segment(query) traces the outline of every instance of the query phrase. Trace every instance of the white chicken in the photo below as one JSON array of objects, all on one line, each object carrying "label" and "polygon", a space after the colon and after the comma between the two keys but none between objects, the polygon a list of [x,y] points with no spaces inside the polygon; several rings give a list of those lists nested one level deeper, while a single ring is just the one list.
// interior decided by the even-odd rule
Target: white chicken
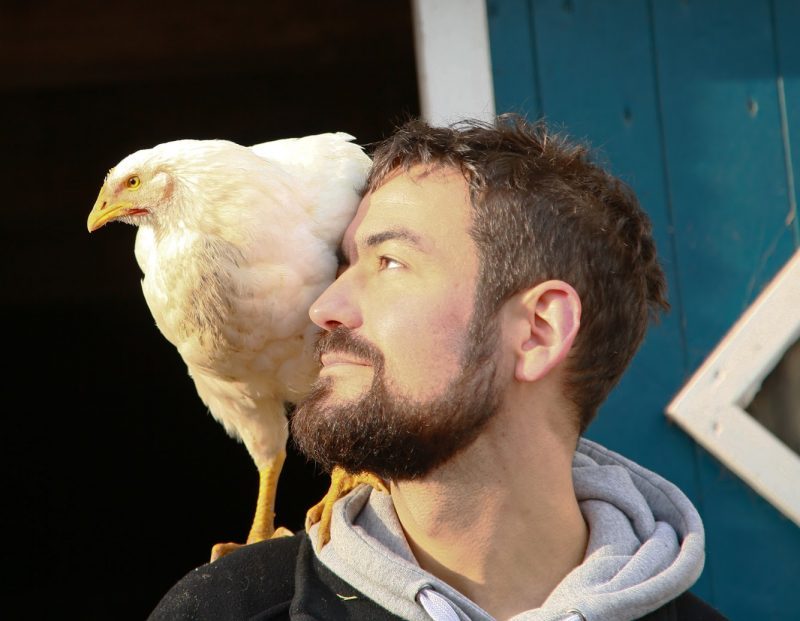
[{"label": "white chicken", "polygon": [[[277,535],[274,524],[275,494],[288,440],[287,404],[296,402],[308,391],[319,370],[312,348],[318,331],[307,315],[310,305],[337,275],[336,251],[344,231],[355,212],[371,161],[347,133],[337,132],[274,141],[247,147],[226,140],[176,140],[130,154],[109,171],[86,223],[90,233],[115,220],[138,226],[134,252],[141,271],[143,295],[160,331],[177,348],[203,402],[231,436],[241,440],[258,468],[260,481],[256,511],[247,544]],[[212,561],[241,544],[223,542],[212,547]],[[328,497],[353,486],[335,480]],[[312,520],[320,519],[320,506],[309,512]]]}]

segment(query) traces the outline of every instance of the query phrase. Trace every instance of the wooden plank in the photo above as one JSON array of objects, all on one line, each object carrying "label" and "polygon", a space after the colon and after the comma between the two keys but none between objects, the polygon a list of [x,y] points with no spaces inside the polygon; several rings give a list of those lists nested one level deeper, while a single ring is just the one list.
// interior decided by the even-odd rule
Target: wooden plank
[{"label": "wooden plank", "polygon": [[682,290],[686,307],[690,370],[696,368],[742,312],[793,252],[791,231],[786,224],[788,201],[778,100],[775,87],[775,69],[768,2],[656,2],[655,7],[656,36],[671,192],[679,250],[678,263],[681,272],[687,274]]},{"label": "wooden plank", "polygon": [[514,112],[526,115],[530,118],[538,118],[542,112],[538,96],[534,43],[532,36],[531,9],[529,0],[487,0],[487,13],[489,28],[492,70],[495,96],[495,105],[497,113]]},{"label": "wooden plank", "polygon": [[[665,149],[684,313],[689,370],[695,370],[794,251],[793,230],[786,222],[790,204],[785,165],[770,2],[708,0],[701,2],[660,1],[653,2],[657,66],[664,127]],[[707,567],[715,602],[732,620],[792,616],[800,605],[800,593],[795,587],[800,551],[800,531],[738,478],[701,450],[699,471],[709,555]],[[743,549],[731,542],[758,542]],[[800,23],[788,28],[795,33]]]}]

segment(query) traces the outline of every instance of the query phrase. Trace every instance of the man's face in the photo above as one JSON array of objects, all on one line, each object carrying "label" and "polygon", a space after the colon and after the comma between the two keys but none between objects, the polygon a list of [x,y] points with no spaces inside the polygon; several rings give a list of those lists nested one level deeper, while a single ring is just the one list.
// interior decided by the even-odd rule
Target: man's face
[{"label": "man's face", "polygon": [[473,317],[478,261],[475,245],[468,233],[472,213],[467,186],[460,172],[445,170],[428,172],[416,167],[408,174],[397,174],[363,199],[356,215],[345,234],[342,245],[347,264],[337,280],[320,297],[310,309],[311,318],[327,332],[317,344],[323,369],[311,395],[299,405],[292,419],[292,434],[302,451],[329,469],[337,464],[351,471],[368,470],[392,480],[422,476],[472,441],[500,404],[494,374],[494,351],[498,330]]}]

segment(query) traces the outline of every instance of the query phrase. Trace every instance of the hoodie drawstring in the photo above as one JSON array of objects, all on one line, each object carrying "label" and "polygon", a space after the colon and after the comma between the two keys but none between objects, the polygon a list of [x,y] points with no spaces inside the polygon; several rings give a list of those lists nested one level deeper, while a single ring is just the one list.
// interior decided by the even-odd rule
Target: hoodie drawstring
[{"label": "hoodie drawstring", "polygon": [[433,621],[460,621],[458,614],[448,600],[443,596],[430,587],[425,587],[418,592],[417,597],[419,602]]}]

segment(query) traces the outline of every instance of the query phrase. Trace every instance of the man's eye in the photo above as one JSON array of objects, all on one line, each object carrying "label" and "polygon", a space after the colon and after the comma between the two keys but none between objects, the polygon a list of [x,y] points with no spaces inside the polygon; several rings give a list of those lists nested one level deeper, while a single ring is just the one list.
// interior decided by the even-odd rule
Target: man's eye
[{"label": "man's eye", "polygon": [[379,259],[379,270],[388,270],[395,269],[403,267],[403,264],[396,260],[390,257],[385,256],[381,256]]}]

